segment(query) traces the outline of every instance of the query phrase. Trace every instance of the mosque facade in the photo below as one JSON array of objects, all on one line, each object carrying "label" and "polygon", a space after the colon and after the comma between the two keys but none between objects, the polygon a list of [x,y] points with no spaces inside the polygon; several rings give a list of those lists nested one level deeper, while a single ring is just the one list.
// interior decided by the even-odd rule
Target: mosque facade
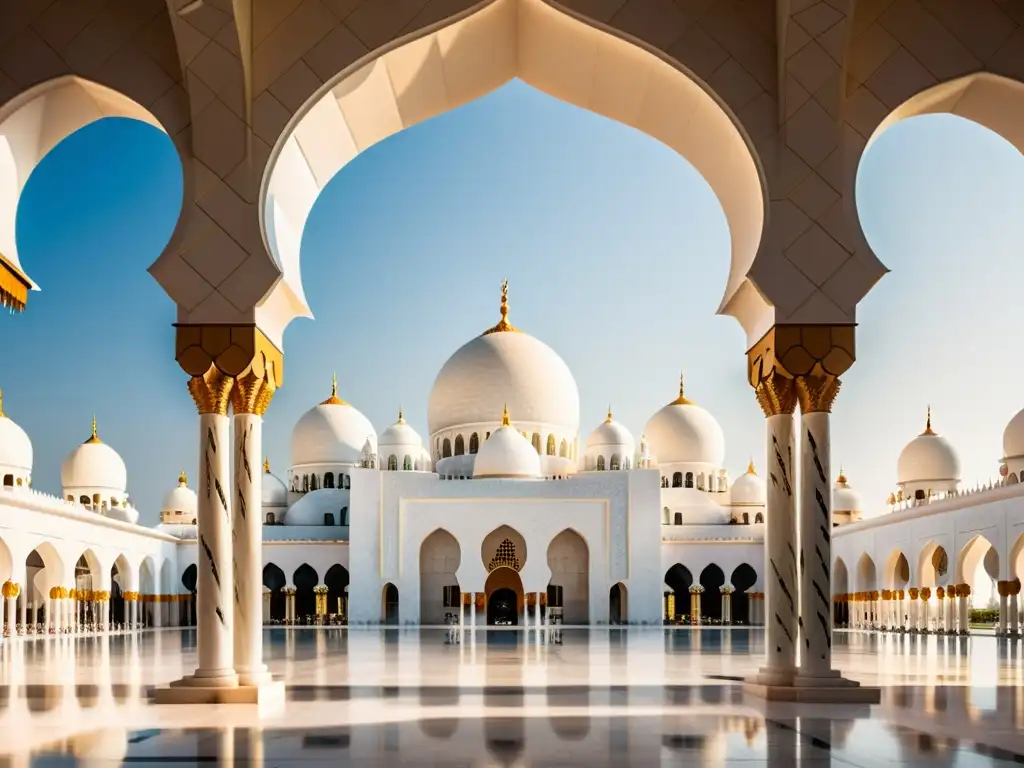
[{"label": "mosque facade", "polygon": [[[291,466],[281,479],[263,462],[261,507],[263,622],[381,624],[653,624],[696,620],[756,624],[764,622],[766,484],[752,463],[732,481],[724,465],[725,437],[715,417],[688,397],[681,377],[677,395],[652,415],[637,440],[609,409],[604,419],[581,437],[579,391],[571,370],[552,348],[511,324],[505,284],[498,323],[460,347],[440,369],[429,398],[426,440],[407,423],[402,412],[381,432],[337,390],[298,419],[291,437]],[[163,501],[159,525],[143,527],[129,497],[126,464],[96,429],[66,457],[61,470],[61,497],[32,490],[32,443],[20,426],[0,415],[0,572],[8,627],[67,628],[116,624],[174,625],[194,622],[198,552],[206,543],[197,536],[198,500],[184,472]],[[936,558],[936,547],[953,557],[961,598],[971,593],[966,581],[982,559],[1006,593],[1003,628],[1010,631],[1010,600],[1024,528],[1018,481],[1024,466],[1024,416],[1017,414],[1006,429],[1002,479],[977,494],[962,491],[958,456],[950,443],[932,429],[930,410],[926,429],[902,451],[888,515],[862,520],[862,502],[841,471],[832,489],[835,618],[840,625],[911,629],[910,608],[894,606],[898,589],[936,587],[916,565]],[[966,622],[943,614],[942,630],[966,628]],[[903,541],[902,561],[887,550]]]}]

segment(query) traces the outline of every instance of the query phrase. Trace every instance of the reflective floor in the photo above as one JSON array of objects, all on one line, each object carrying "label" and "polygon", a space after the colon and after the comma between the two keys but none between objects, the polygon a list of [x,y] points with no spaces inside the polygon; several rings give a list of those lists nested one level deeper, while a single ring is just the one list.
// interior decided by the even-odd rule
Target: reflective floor
[{"label": "reflective floor", "polygon": [[195,631],[164,630],[104,638],[54,638],[0,643],[0,765],[224,764],[253,766],[319,762],[355,766],[586,766],[771,765],[776,767],[909,765],[980,766],[1024,764],[1024,644],[985,636],[957,638],[836,633],[835,664],[855,680],[884,687],[881,706],[770,705],[744,694],[737,680],[760,666],[764,633],[748,629],[638,629],[495,630],[460,633],[436,629],[272,629],[265,632],[265,654],[271,672],[287,681],[287,702],[278,708],[155,706],[150,700],[153,689],[192,671],[195,664]]}]

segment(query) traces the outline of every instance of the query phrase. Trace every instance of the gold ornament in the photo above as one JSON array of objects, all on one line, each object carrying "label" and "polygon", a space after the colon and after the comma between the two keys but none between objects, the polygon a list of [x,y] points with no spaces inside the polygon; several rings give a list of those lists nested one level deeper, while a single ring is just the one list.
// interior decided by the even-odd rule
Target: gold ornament
[{"label": "gold ornament", "polygon": [[509,313],[508,294],[508,279],[502,281],[501,288],[501,299],[500,310],[501,318],[498,324],[489,329],[484,331],[482,335],[487,335],[500,332],[521,332],[509,322],[508,317]]}]

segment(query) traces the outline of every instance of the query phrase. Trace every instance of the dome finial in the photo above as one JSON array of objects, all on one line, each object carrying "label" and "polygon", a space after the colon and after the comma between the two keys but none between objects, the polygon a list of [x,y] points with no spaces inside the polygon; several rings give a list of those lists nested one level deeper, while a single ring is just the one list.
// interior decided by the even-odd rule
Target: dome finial
[{"label": "dome finial", "polygon": [[398,417],[397,424],[405,424],[403,409],[400,404],[398,411]]},{"label": "dome finial", "polygon": [[339,398],[337,393],[338,389],[336,371],[332,376],[332,385],[331,396],[320,404],[323,405],[348,405],[345,401]]},{"label": "dome finial", "polygon": [[511,425],[509,412],[508,411],[507,405],[506,403],[503,410],[502,421],[501,426],[509,426]]},{"label": "dome finial", "polygon": [[267,456],[264,461],[263,466],[263,470],[265,474],[270,474],[271,470],[270,471],[269,457]]},{"label": "dome finial", "polygon": [[0,418],[4,418],[5,416],[2,405],[2,389],[0,389]]},{"label": "dome finial", "polygon": [[606,425],[612,423],[613,419],[613,414],[611,404],[609,404],[605,421]]},{"label": "dome finial", "polygon": [[757,475],[757,473],[754,464],[753,458],[751,456],[748,466],[747,470],[747,474]]},{"label": "dome finial", "polygon": [[179,475],[178,482],[180,486],[187,486],[187,475],[183,469]]},{"label": "dome finial", "polygon": [[846,485],[848,481],[844,473],[843,467],[841,463],[839,474],[837,478],[837,484],[842,485]]},{"label": "dome finial", "polygon": [[669,404],[672,405],[693,405],[693,402],[689,400],[685,397],[685,376],[684,372],[680,372],[679,389],[678,397]]},{"label": "dome finial", "polygon": [[509,310],[508,299],[508,279],[503,279],[501,286],[501,299],[500,310],[501,318],[497,325],[485,331],[483,335],[499,332],[518,332],[518,329],[511,324],[508,319]]},{"label": "dome finial", "polygon": [[332,372],[332,397],[337,397],[337,379],[336,372]]},{"label": "dome finial", "polygon": [[97,444],[102,442],[98,437],[97,426],[97,421],[94,413],[92,420],[91,431],[91,435],[89,439],[84,444]]},{"label": "dome finial", "polygon": [[926,428],[922,435],[933,435],[935,434],[932,428],[931,417],[931,410],[930,405],[927,407]]}]

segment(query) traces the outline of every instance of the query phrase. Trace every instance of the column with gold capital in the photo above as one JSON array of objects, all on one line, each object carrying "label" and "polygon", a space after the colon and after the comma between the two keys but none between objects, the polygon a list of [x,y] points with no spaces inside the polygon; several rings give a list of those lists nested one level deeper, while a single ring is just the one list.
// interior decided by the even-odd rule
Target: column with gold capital
[{"label": "column with gold capital", "polygon": [[832,518],[830,414],[841,385],[839,378],[820,371],[814,374],[795,377],[795,384],[801,412],[800,427],[800,501],[799,505],[800,617],[801,644],[800,678],[838,678],[831,665],[832,625],[829,597],[831,593],[831,546]]},{"label": "column with gold capital", "polygon": [[263,419],[277,386],[275,362],[261,352],[245,372],[236,377],[231,397],[234,416],[234,431],[233,544],[235,589],[234,596],[234,663],[241,685],[259,685],[271,679],[262,661],[263,599],[262,568],[262,469],[261,464]]},{"label": "column with gold capital", "polygon": [[199,480],[197,522],[198,565],[196,595],[198,665],[193,676],[182,681],[186,685],[205,687],[235,687],[238,683],[233,656],[233,579],[230,494],[230,419],[227,415],[234,378],[224,373],[215,365],[211,365],[205,374],[191,377],[187,385],[199,412]]}]

